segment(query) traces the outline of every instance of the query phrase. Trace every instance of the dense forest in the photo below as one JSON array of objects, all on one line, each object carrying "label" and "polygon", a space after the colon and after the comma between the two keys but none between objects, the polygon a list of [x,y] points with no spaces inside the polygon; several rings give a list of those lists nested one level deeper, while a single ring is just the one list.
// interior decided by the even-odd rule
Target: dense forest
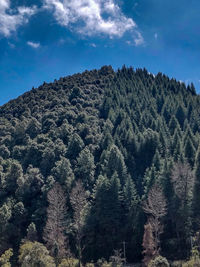
[{"label": "dense forest", "polygon": [[193,261],[193,256],[200,253],[200,173],[200,96],[196,94],[193,84],[187,86],[183,83],[169,78],[161,73],[152,76],[146,69],[121,68],[115,72],[111,66],[105,66],[98,70],[86,71],[81,74],[60,78],[52,83],[44,83],[38,88],[32,90],[0,107],[0,256],[0,266],[74,266],[82,264],[89,266],[110,266],[109,262],[118,266],[123,262],[142,262],[144,266],[149,266],[150,262],[160,257],[160,261],[167,261],[185,260]]}]

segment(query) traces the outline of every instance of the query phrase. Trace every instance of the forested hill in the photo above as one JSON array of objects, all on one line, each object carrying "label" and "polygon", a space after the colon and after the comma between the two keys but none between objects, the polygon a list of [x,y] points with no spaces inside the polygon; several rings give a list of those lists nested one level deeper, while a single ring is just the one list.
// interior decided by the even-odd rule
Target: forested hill
[{"label": "forested hill", "polygon": [[[65,221],[60,229],[66,242],[57,246],[58,253],[62,249],[73,254],[73,257],[78,257],[81,246],[82,262],[95,262],[103,257],[108,261],[115,251],[122,248],[122,241],[126,246],[126,257],[129,262],[141,261],[144,256],[144,263],[156,255],[160,254],[170,259],[190,257],[191,239],[200,228],[200,96],[196,94],[194,86],[184,84],[159,73],[155,76],[144,70],[124,67],[116,72],[109,66],[105,66],[98,70],[86,71],[81,74],[60,78],[52,83],[45,83],[41,86],[0,107],[0,255],[10,248],[14,249],[14,255],[11,259],[17,267],[17,256],[20,245],[28,241],[37,241],[47,246],[54,260],[60,262],[63,257],[62,253],[55,255],[49,234],[49,241],[46,234],[50,216],[47,207],[51,207],[50,191],[55,188],[62,190],[66,200]],[[73,200],[74,190],[78,185],[85,193],[84,211],[80,217],[83,222],[79,228],[75,227],[77,216]],[[148,242],[153,242],[151,246],[153,251],[149,252],[147,246]]]}]

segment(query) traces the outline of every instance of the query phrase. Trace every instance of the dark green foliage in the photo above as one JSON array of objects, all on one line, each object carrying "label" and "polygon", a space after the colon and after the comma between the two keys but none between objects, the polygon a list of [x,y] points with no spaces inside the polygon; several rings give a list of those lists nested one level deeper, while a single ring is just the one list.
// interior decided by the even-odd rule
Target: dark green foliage
[{"label": "dark green foliage", "polygon": [[[42,234],[47,218],[47,194],[56,182],[61,185],[65,195],[69,213],[68,225],[73,219],[73,209],[69,202],[71,191],[77,181],[81,180],[86,191],[89,203],[81,240],[83,246],[82,257],[85,262],[95,260],[104,257],[108,260],[114,251],[122,249],[122,241],[126,242],[127,261],[139,261],[142,256],[142,244],[144,228],[146,218],[141,206],[140,200],[146,198],[153,185],[158,182],[162,187],[167,203],[167,215],[164,219],[164,231],[161,237],[161,247],[170,258],[176,257],[175,253],[184,247],[184,253],[177,255],[183,258],[188,252],[188,245],[189,235],[200,228],[200,194],[199,189],[200,157],[197,151],[199,146],[200,118],[200,96],[196,94],[193,84],[187,86],[160,73],[155,76],[151,74],[145,69],[136,69],[123,67],[115,72],[111,66],[104,66],[99,70],[87,71],[67,77],[63,77],[49,84],[45,83],[37,89],[33,89],[16,99],[0,107],[0,248],[1,255],[7,249],[14,247],[14,267],[16,263],[16,252],[22,239],[42,242]],[[186,164],[190,170],[195,172],[194,190],[186,194],[185,202],[177,194],[175,182],[171,180],[173,168],[179,164]],[[73,234],[66,232],[71,251],[76,254],[76,249]]]},{"label": "dark green foliage", "polygon": [[88,148],[86,146],[80,153],[78,158],[77,159],[77,164],[75,170],[75,172],[76,178],[81,180],[86,188],[88,189],[89,187],[90,189],[93,187],[91,187],[94,181],[95,166],[94,161],[94,157]]},{"label": "dark green foliage", "polygon": [[55,163],[55,167],[51,170],[52,175],[57,182],[58,180],[60,184],[65,187],[65,191],[66,189],[69,193],[72,184],[74,180],[74,174],[71,168],[71,166],[70,162],[67,158],[63,157],[61,157],[61,159]]},{"label": "dark green foliage", "polygon": [[195,181],[194,186],[193,203],[193,213],[195,226],[195,230],[198,230],[200,226],[200,204],[199,206],[200,200],[200,147],[197,152],[197,154],[195,164]]}]

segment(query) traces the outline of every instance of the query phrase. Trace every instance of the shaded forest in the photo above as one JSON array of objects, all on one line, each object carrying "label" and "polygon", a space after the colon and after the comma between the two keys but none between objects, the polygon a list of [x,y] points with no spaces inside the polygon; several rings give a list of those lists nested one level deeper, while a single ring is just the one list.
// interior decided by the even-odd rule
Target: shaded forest
[{"label": "shaded forest", "polygon": [[[147,267],[151,260],[160,255],[172,261],[191,258],[191,250],[199,255],[200,247],[198,232],[200,228],[200,96],[196,94],[193,84],[187,86],[183,83],[170,78],[161,73],[152,76],[146,69],[121,68],[115,72],[111,66],[105,66],[98,70],[86,71],[81,74],[60,78],[52,83],[44,83],[38,88],[32,90],[0,107],[0,256],[1,266],[9,266],[9,259],[14,266],[76,266],[71,262],[77,258],[77,264],[96,263],[96,266],[105,266],[102,260],[116,262],[121,258],[127,262],[141,262]],[[47,263],[26,263],[27,255],[33,255],[39,249]]]}]

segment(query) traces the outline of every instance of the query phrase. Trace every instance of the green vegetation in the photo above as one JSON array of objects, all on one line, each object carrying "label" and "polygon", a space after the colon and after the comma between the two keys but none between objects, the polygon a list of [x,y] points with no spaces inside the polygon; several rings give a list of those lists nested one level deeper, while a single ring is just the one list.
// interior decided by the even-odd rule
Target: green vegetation
[{"label": "green vegetation", "polygon": [[114,72],[110,66],[104,66],[99,70],[87,71],[83,73],[61,78],[49,84],[45,83],[37,89],[33,89],[0,108],[0,251],[2,266],[79,266],[86,263],[92,267],[94,262],[98,266],[119,266],[124,262],[143,262],[146,267],[153,260],[152,266],[168,266],[166,260],[161,255],[169,260],[186,260],[191,257],[190,262],[196,260],[191,252],[191,239],[200,228],[200,96],[196,94],[193,84],[187,86],[160,73],[155,76],[143,69],[123,68]]}]

